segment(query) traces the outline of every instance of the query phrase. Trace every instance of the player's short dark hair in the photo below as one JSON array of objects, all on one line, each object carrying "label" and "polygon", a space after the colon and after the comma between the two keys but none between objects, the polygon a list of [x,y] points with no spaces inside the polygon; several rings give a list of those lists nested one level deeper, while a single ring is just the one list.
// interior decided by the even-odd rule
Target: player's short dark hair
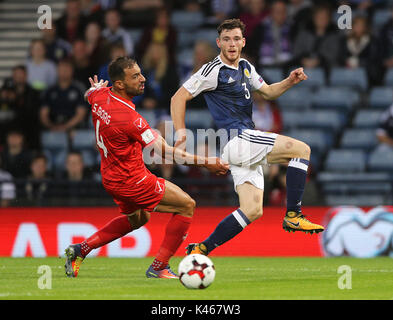
[{"label": "player's short dark hair", "polygon": [[111,62],[109,65],[108,70],[109,77],[112,83],[113,83],[118,80],[124,80],[125,74],[124,69],[131,68],[133,67],[136,62],[135,59],[128,57],[119,57]]},{"label": "player's short dark hair", "polygon": [[225,30],[232,30],[238,28],[240,29],[243,35],[244,35],[245,31],[245,24],[239,19],[226,19],[228,20],[224,20],[217,28],[218,35],[221,35],[222,31]]}]

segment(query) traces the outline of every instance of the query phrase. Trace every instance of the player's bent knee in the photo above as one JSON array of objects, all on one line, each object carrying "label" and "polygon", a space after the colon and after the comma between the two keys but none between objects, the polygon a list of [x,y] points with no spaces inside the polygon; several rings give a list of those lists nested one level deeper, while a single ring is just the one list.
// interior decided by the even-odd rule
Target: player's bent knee
[{"label": "player's bent knee", "polygon": [[128,219],[134,230],[138,229],[146,224],[150,219],[150,213],[146,211],[142,210],[141,211],[139,214],[136,214],[128,216]]},{"label": "player's bent knee", "polygon": [[247,217],[250,221],[251,222],[252,222],[262,217],[263,213],[263,211],[262,207],[258,207],[260,206],[249,209],[244,209],[242,210]]},{"label": "player's bent knee", "polygon": [[191,217],[193,216],[196,205],[196,204],[195,200],[190,197],[189,197],[186,202],[184,206],[184,209],[179,213],[182,215],[187,217]]}]

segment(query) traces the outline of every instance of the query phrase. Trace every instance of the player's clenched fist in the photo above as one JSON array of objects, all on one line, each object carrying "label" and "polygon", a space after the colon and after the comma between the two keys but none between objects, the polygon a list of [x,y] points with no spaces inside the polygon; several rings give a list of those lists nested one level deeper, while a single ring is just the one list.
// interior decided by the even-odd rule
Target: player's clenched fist
[{"label": "player's clenched fist", "polygon": [[229,169],[229,164],[225,162],[219,158],[215,157],[209,157],[207,162],[208,163],[203,166],[206,168],[211,172],[216,174],[217,175],[225,175]]},{"label": "player's clenched fist", "polygon": [[300,82],[308,79],[308,76],[304,73],[304,69],[302,68],[298,68],[294,70],[290,73],[289,78],[293,85],[300,83]]}]

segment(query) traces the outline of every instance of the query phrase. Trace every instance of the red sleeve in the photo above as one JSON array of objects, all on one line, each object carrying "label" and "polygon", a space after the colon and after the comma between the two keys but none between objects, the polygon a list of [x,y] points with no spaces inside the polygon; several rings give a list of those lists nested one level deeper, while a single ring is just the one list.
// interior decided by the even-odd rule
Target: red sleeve
[{"label": "red sleeve", "polygon": [[93,102],[98,93],[103,89],[105,88],[92,88],[88,90],[86,94],[87,100],[90,105],[91,105],[95,102]]},{"label": "red sleeve", "polygon": [[152,129],[148,123],[142,116],[135,112],[136,113],[131,115],[131,122],[127,128],[127,132],[128,136],[134,140],[138,141],[142,146],[144,148],[149,145],[153,143],[158,137],[158,133],[153,129]]}]

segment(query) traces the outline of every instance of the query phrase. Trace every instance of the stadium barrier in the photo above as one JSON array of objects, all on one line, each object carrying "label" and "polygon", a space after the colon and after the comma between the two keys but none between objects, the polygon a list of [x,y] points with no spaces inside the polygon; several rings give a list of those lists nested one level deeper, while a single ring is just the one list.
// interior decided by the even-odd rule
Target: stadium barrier
[{"label": "stadium barrier", "polygon": [[[393,239],[393,207],[360,208],[354,207],[307,207],[302,210],[314,222],[328,227],[322,234],[286,233],[282,228],[283,208],[266,207],[262,218],[246,227],[246,229],[230,242],[216,249],[211,256],[330,256],[351,255],[361,257],[384,255],[393,256],[391,243]],[[120,213],[116,207],[90,208],[0,208],[0,256],[13,257],[33,257],[62,256],[65,248],[71,243],[80,242]],[[90,256],[125,257],[134,257],[155,256],[163,238],[166,224],[171,214],[153,213],[148,224],[124,237],[90,253]],[[187,238],[175,255],[183,256],[186,243],[200,241],[206,238],[220,221],[237,208],[223,207],[197,207]]]}]

